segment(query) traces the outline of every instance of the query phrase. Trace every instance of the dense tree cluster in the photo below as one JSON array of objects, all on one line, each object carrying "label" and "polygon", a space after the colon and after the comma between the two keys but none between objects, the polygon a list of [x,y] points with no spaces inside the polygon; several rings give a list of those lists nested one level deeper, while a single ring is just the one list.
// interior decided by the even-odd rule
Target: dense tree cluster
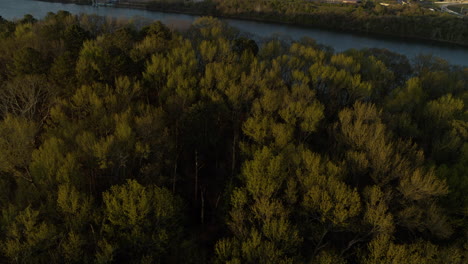
[{"label": "dense tree cluster", "polygon": [[428,39],[456,43],[463,45],[468,45],[468,19],[463,19],[441,12],[435,12],[422,6],[416,1],[411,1],[406,5],[402,5],[395,1],[389,6],[383,6],[378,3],[382,1],[364,0],[359,4],[324,3],[320,1],[296,0],[273,0],[269,1],[255,0],[214,0],[217,12],[222,15],[287,23],[346,31],[377,34],[410,38]]},{"label": "dense tree cluster", "polygon": [[257,44],[217,19],[204,17],[198,20],[185,32],[174,32],[158,21],[143,27],[106,18],[57,12],[39,21],[30,16],[15,22],[0,20],[0,190],[0,263],[7,263],[379,263],[465,263],[468,259],[468,109],[468,68],[457,67],[433,56],[420,56],[410,63],[406,57],[385,50],[369,49],[335,53],[307,38],[291,43],[275,38]]}]

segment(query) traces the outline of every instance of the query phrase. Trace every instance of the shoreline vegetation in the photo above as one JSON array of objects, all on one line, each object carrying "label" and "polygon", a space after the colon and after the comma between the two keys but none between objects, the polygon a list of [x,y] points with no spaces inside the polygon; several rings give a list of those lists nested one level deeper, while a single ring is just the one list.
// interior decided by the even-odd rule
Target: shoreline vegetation
[{"label": "shoreline vegetation", "polygon": [[[468,47],[468,19],[460,18],[443,13],[435,12],[421,6],[417,3],[402,5],[395,4],[388,6],[381,6],[379,2],[367,1],[357,4],[333,4],[299,0],[285,1],[269,1],[265,2],[240,0],[228,0],[222,1],[218,0],[197,2],[182,2],[170,1],[136,1],[115,3],[113,7],[140,9],[170,13],[177,13],[234,19],[249,20],[261,22],[285,24],[308,27],[378,36],[394,37],[406,39],[432,41],[459,45]],[[37,0],[42,1],[81,4],[91,4],[92,0]]]}]

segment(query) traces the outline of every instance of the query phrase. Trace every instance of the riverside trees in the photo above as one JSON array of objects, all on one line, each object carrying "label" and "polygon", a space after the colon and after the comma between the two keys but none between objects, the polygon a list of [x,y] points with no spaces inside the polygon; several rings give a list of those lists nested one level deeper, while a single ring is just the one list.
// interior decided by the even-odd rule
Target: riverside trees
[{"label": "riverside trees", "polygon": [[6,29],[0,40],[0,131],[0,189],[0,262],[12,263],[391,263],[466,263],[467,201],[467,113],[468,71],[427,56],[420,57],[412,64],[400,55],[380,50],[353,50],[336,54],[308,39],[290,43],[274,40],[256,43],[214,18],[201,18],[185,33],[174,32],[159,22],[140,29],[94,17],[75,17],[61,11],[40,21],[29,18],[16,23],[0,21]]}]

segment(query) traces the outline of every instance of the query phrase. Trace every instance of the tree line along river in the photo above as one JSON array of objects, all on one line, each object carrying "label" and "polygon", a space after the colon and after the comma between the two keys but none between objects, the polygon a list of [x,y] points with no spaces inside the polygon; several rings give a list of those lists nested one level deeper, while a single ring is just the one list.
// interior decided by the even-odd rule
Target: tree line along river
[{"label": "tree line along river", "polygon": [[[420,54],[431,54],[442,58],[455,65],[468,66],[468,48],[453,45],[436,43],[425,41],[418,41],[395,38],[374,37],[355,34],[301,27],[289,25],[265,23],[251,21],[230,19],[224,19],[228,24],[244,32],[250,33],[258,38],[276,35],[282,36],[293,39],[299,39],[303,37],[309,37],[315,39],[318,43],[330,46],[338,52],[353,48],[357,49],[370,48],[384,48],[405,55],[410,59]],[[170,26],[177,27],[181,25],[187,25],[194,21],[199,16],[190,15],[158,12],[135,9],[104,7],[97,8],[89,5],[82,5],[55,3],[45,2],[30,0],[0,0],[0,16],[9,20],[21,18],[26,14],[30,14],[39,19],[44,17],[49,12],[56,12],[60,10],[64,10],[76,15],[81,13],[124,18],[141,17],[147,19],[158,20]]]}]

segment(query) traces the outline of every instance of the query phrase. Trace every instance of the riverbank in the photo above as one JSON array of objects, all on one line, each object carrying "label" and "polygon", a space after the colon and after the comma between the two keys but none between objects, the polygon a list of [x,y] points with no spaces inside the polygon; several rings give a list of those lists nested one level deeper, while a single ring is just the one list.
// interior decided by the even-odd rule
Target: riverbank
[{"label": "riverbank", "polygon": [[49,2],[58,3],[63,3],[78,4],[87,5],[92,3],[92,0],[34,0],[37,1]]},{"label": "riverbank", "polygon": [[[462,19],[444,14],[431,12],[416,6],[396,6],[389,8],[378,5],[374,6],[370,5],[321,4],[310,2],[298,1],[299,7],[278,7],[274,9],[267,6],[246,6],[242,8],[232,8],[228,5],[229,1],[219,2],[211,2],[202,2],[169,3],[159,2],[126,2],[116,3],[114,7],[138,9],[161,12],[209,16],[232,19],[250,20],[261,22],[276,23],[346,32],[358,33],[368,35],[382,36],[447,43],[468,47],[468,19]],[[44,0],[51,2],[74,3],[83,3],[83,0]]]}]

